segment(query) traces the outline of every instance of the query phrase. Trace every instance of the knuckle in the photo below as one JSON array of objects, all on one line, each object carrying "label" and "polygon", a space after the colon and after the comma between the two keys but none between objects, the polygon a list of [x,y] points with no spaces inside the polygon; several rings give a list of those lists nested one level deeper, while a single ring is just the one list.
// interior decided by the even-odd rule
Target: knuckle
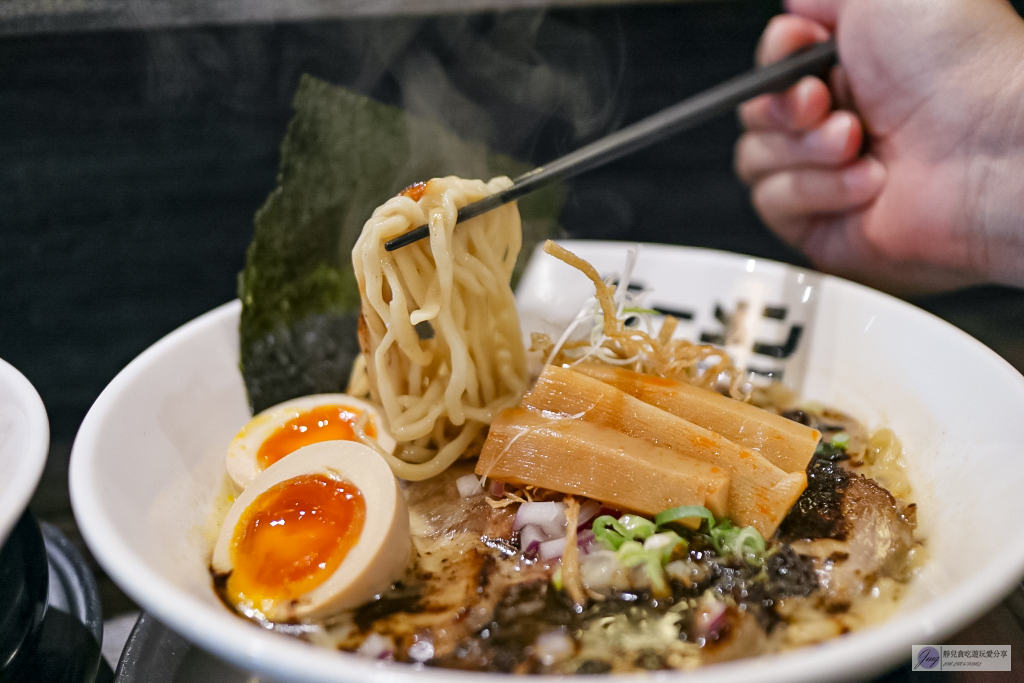
[{"label": "knuckle", "polygon": [[793,174],[791,181],[793,195],[802,205],[806,205],[812,197],[814,197],[820,184],[812,174],[805,172],[799,172]]},{"label": "knuckle", "polygon": [[762,100],[763,96],[746,101],[741,104],[738,111],[738,117],[741,125],[746,129],[750,129],[756,121],[758,117],[758,112],[759,108],[763,107]]},{"label": "knuckle", "polygon": [[749,133],[743,135],[737,142],[734,149],[734,167],[737,175],[745,184],[750,184],[754,176],[754,170],[751,147],[752,141]]},{"label": "knuckle", "polygon": [[755,182],[752,188],[752,203],[767,224],[774,227],[782,220],[784,216],[792,214],[792,196],[788,190],[791,174],[787,172],[781,172],[772,174]]},{"label": "knuckle", "polygon": [[818,169],[805,171],[796,174],[793,180],[794,194],[806,211],[831,211],[843,209],[849,204],[850,194],[848,189],[837,171]]},{"label": "knuckle", "polygon": [[760,41],[757,51],[757,62],[762,65],[776,61],[782,57],[785,49],[785,37],[793,25],[793,15],[780,14],[772,17],[767,24]]},{"label": "knuckle", "polygon": [[775,188],[778,184],[777,173],[760,178],[751,185],[752,199],[755,205],[760,208],[764,207],[768,205],[768,201],[772,194],[777,192]]}]

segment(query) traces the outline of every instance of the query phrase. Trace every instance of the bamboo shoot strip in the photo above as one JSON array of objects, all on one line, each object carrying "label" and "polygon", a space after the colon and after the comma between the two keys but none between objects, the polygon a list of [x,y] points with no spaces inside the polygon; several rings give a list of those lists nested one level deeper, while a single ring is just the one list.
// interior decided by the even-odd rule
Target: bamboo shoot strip
[{"label": "bamboo shoot strip", "polygon": [[723,468],[730,475],[729,516],[739,526],[753,526],[766,538],[770,537],[806,487],[806,475],[802,472],[786,473],[763,457],[738,445],[722,436],[636,398],[610,385],[572,370],[549,365],[544,370],[532,390],[523,399],[522,405],[537,410],[570,413],[582,413],[582,419]]},{"label": "bamboo shoot strip", "polygon": [[726,515],[729,477],[721,468],[577,418],[543,415],[537,411],[521,408],[514,408],[502,412],[492,424],[475,470],[477,474],[518,485],[534,485],[560,492],[593,498],[616,508],[653,515],[665,509],[682,505],[702,505],[718,515]]},{"label": "bamboo shoot strip", "polygon": [[818,431],[773,413],[702,388],[607,365],[592,363],[582,363],[572,367],[577,371],[616,387],[646,403],[651,404],[698,425],[718,433],[740,445],[755,451],[788,473],[804,472],[814,453],[821,435]]}]

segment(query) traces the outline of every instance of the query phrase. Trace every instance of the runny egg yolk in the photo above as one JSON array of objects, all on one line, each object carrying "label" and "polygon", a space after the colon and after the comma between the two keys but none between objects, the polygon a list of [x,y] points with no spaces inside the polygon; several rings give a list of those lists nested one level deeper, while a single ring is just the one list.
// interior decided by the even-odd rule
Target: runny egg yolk
[{"label": "runny egg yolk", "polygon": [[[304,446],[324,441],[337,440],[356,441],[354,426],[363,414],[358,409],[337,405],[324,405],[299,414],[274,432],[261,446],[257,454],[257,461],[262,468],[266,468],[293,452]],[[363,427],[363,433],[372,438],[376,437],[376,429],[371,417]]]},{"label": "runny egg yolk", "polygon": [[231,546],[233,569],[227,581],[228,594],[240,602],[249,602],[258,608],[262,599],[290,600],[316,588],[335,572],[360,537],[366,516],[366,504],[361,492],[352,483],[319,474],[308,474],[278,483],[259,495],[241,516],[235,528]]}]

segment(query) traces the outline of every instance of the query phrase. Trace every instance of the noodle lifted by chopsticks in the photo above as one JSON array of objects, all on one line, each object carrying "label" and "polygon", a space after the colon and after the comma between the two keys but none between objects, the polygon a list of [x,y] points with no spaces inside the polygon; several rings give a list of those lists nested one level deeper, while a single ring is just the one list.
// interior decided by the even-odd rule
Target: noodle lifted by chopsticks
[{"label": "noodle lifted by chopsticks", "polygon": [[[498,411],[516,405],[527,388],[528,373],[515,302],[509,283],[521,244],[521,226],[517,207],[511,203],[475,218],[455,230],[458,208],[511,185],[505,176],[485,182],[450,177],[436,178],[386,202],[368,220],[352,254],[362,305],[359,334],[373,399],[382,405],[390,428],[399,445],[395,455],[385,455],[397,477],[417,481],[440,473],[471,448]],[[430,226],[430,238],[389,253],[384,248],[385,242],[424,223]]]}]

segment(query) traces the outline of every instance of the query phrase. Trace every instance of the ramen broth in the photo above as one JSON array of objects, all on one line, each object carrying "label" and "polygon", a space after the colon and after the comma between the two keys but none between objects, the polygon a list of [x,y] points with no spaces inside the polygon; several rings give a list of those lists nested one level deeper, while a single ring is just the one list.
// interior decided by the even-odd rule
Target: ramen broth
[{"label": "ramen broth", "polygon": [[[870,444],[885,441],[894,451],[891,432],[869,435],[855,420],[835,411],[813,408],[777,411],[792,418],[821,425],[826,438],[850,434],[849,448],[820,448],[811,466],[823,480],[819,487],[810,486],[776,536],[768,542],[767,561],[759,567],[719,555],[697,531],[668,579],[671,595],[656,598],[636,568],[590,598],[582,609],[551,582],[560,560],[544,560],[521,547],[521,534],[512,529],[519,504],[514,493],[498,496],[483,492],[467,498],[459,494],[457,480],[472,473],[472,462],[462,461],[435,478],[406,485],[415,557],[404,577],[377,600],[329,619],[278,628],[318,645],[382,659],[472,670],[529,673],[618,673],[657,669],[683,669],[812,644],[882,621],[895,610],[908,582],[925,557],[923,543],[912,538],[914,506],[910,497],[893,497],[863,474],[906,481],[899,457],[865,459]],[[807,537],[822,534],[830,545],[822,558],[813,552],[813,538],[780,539],[801,521],[800,506],[823,490],[840,497],[853,480],[877,495],[867,500],[905,532],[904,544],[867,582],[848,588],[826,585],[860,545],[877,551],[877,538],[849,536],[838,541],[831,529],[803,529]],[[558,494],[538,490],[521,492],[536,499],[559,498]]]}]

